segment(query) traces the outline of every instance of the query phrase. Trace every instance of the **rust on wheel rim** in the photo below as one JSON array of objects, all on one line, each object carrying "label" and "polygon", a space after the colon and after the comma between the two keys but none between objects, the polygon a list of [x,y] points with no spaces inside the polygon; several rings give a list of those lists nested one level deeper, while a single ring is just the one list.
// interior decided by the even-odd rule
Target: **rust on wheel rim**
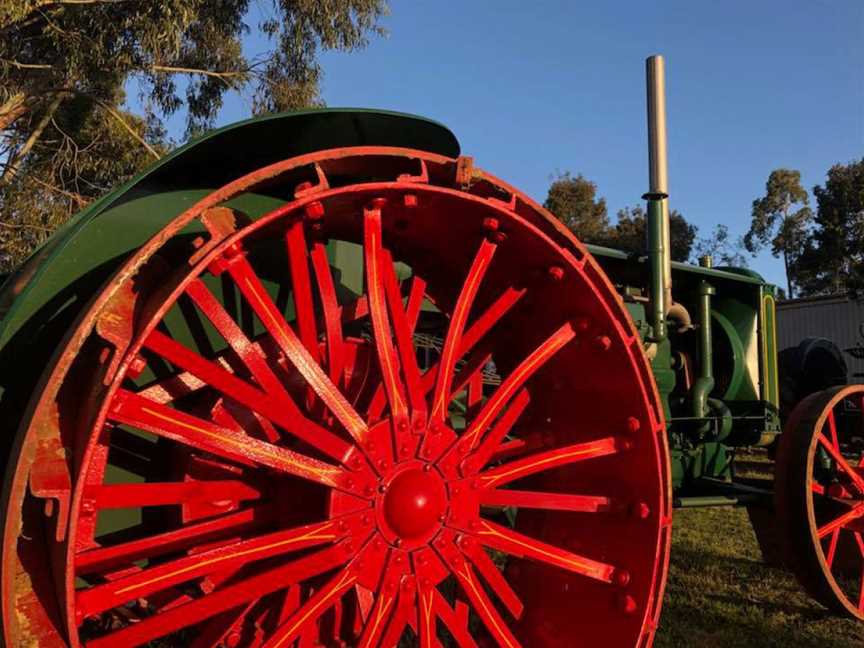
[{"label": "rust on wheel rim", "polygon": [[[421,646],[648,646],[656,627],[668,559],[670,514],[668,459],[661,411],[639,340],[610,284],[585,249],[544,211],[512,188],[460,160],[393,148],[351,148],[317,153],[263,168],[214,192],[160,232],[111,280],[66,343],[31,410],[7,507],[8,514],[4,542],[4,633],[12,644],[38,636],[46,646],[63,635],[72,646],[140,645],[161,637],[171,645],[220,646],[393,645],[408,637]],[[253,220],[226,205],[234,196],[254,190],[287,197],[280,207]],[[334,269],[334,241],[344,242],[362,268],[362,289],[352,294]],[[47,513],[52,536],[42,555],[21,530]],[[29,561],[49,562],[54,583],[36,583]],[[20,589],[29,577],[32,588],[59,598],[58,610]],[[32,502],[57,501],[35,514]]]},{"label": "rust on wheel rim", "polygon": [[784,558],[810,595],[828,608],[851,617],[864,619],[864,384],[829,389],[809,396],[795,408],[781,437],[777,460],[776,505],[783,532]]}]

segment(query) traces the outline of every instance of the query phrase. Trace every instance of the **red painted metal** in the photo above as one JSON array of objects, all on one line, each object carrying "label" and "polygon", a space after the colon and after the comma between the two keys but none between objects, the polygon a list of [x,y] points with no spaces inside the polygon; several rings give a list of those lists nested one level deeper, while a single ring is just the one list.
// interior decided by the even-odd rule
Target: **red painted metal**
[{"label": "red painted metal", "polygon": [[[159,639],[165,645],[283,647],[321,645],[393,646],[412,635],[420,646],[649,646],[656,628],[670,543],[668,461],[661,411],[639,340],[608,281],[582,246],[548,214],[518,191],[462,161],[391,147],[324,151],[270,166],[217,190],[172,223],[129,260],[72,333],[31,408],[15,479],[33,486],[33,494],[10,506],[16,513],[41,502],[50,547],[30,546],[22,523],[7,525],[4,543],[4,591],[17,591],[9,579],[28,579],[28,560],[50,561],[55,581],[32,585],[42,596],[12,595],[14,611],[3,616],[7,643],[106,647],[139,645]],[[362,245],[364,292],[351,297],[330,266],[326,245],[336,240]],[[295,197],[257,221],[221,206],[233,196],[276,188]],[[103,530],[101,512],[122,507],[137,518],[128,528]],[[209,232],[191,244],[181,232],[195,220]],[[440,353],[419,345],[419,333],[438,335]],[[396,262],[411,270],[400,282]]]},{"label": "red painted metal", "polygon": [[776,468],[776,508],[782,531],[781,544],[786,561],[810,595],[830,609],[855,618],[864,619],[864,453],[861,442],[864,437],[864,384],[828,389],[811,395],[799,404],[792,413],[781,436]]}]

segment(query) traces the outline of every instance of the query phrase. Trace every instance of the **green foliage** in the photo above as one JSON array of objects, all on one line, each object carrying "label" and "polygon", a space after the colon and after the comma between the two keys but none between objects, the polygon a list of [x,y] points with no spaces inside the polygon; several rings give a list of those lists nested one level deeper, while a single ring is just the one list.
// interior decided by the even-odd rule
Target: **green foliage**
[{"label": "green foliage", "polygon": [[[550,186],[543,206],[565,224],[582,242],[606,246],[636,254],[644,254],[646,247],[646,217],[642,207],[623,208],[617,212],[617,222],[613,227],[609,221],[605,199],[597,196],[597,186],[580,174],[575,176],[568,172],[557,175]],[[689,223],[679,212],[672,210],[670,214],[670,235],[673,260],[686,261],[689,257],[698,229]]]},{"label": "green foliage", "polygon": [[580,175],[574,176],[568,171],[558,175],[550,185],[544,207],[554,215],[582,241],[601,244],[609,229],[609,223],[605,199],[597,197],[597,185]]},{"label": "green foliage", "polygon": [[742,252],[742,241],[732,242],[727,225],[717,224],[708,237],[698,239],[695,248],[695,255],[696,259],[706,255],[711,256],[715,265],[730,267],[746,268],[748,264],[745,256]]},{"label": "green foliage", "polygon": [[[608,233],[603,245],[636,254],[646,254],[647,222],[645,212],[640,205],[629,208],[624,208],[618,211],[616,225]],[[676,261],[686,262],[689,258],[698,228],[688,223],[682,214],[673,208],[670,212],[670,234],[671,258]]]},{"label": "green foliage", "polygon": [[812,218],[812,213],[808,205],[809,199],[807,192],[801,185],[800,171],[785,169],[777,169],[772,171],[766,183],[765,195],[753,201],[750,228],[743,238],[746,249],[753,254],[757,253],[770,242],[772,254],[776,257],[783,256],[787,277],[789,297],[794,297],[793,282],[791,268],[797,258],[802,252],[806,238],[807,226]]},{"label": "green foliage", "polygon": [[834,165],[828,171],[825,185],[814,187],[813,192],[818,203],[812,230],[806,238],[801,254],[794,261],[792,268],[796,282],[804,295],[856,292],[864,289],[864,157],[860,161]]},{"label": "green foliage", "polygon": [[[248,95],[251,110],[256,113],[294,109],[321,103],[319,53],[330,48],[349,51],[366,46],[368,35],[382,33],[377,21],[386,12],[385,0],[266,0],[257,5],[267,16],[260,25],[248,25],[250,0],[162,0],[153,3],[130,0],[0,0],[0,220],[4,230],[0,239],[0,271],[8,271],[48,232],[81,206],[131,175],[165,151],[163,121],[174,114],[185,114],[187,137],[213,125],[227,91]],[[243,54],[242,39],[254,29],[263,33],[270,48],[252,61]],[[130,80],[136,82],[145,111],[136,117],[123,110],[124,90]]]}]

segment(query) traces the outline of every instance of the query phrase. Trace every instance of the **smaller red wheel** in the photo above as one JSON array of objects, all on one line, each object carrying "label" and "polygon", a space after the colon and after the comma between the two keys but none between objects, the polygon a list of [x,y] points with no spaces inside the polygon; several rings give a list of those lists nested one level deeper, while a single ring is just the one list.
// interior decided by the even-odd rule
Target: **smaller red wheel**
[{"label": "smaller red wheel", "polygon": [[780,440],[775,471],[775,495],[778,519],[781,525],[784,560],[809,594],[826,607],[841,614],[864,620],[864,450],[864,384],[833,388],[813,394],[800,403],[791,414]]}]

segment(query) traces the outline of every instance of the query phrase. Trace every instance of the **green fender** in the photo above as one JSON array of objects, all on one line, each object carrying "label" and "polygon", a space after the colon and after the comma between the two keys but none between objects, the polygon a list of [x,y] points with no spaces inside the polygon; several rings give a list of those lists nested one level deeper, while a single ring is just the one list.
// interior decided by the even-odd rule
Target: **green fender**
[{"label": "green fender", "polygon": [[[67,324],[123,259],[204,194],[244,174],[277,161],[320,150],[353,146],[372,145],[414,148],[451,157],[459,156],[459,143],[451,131],[439,123],[411,115],[390,112],[352,109],[321,109],[254,118],[213,131],[177,149],[72,218],[37,251],[0,287],[0,369],[9,344],[32,351],[32,345],[50,343],[55,335],[44,336],[44,329],[58,316]],[[253,213],[282,202],[274,198],[260,197],[238,201]]]}]

